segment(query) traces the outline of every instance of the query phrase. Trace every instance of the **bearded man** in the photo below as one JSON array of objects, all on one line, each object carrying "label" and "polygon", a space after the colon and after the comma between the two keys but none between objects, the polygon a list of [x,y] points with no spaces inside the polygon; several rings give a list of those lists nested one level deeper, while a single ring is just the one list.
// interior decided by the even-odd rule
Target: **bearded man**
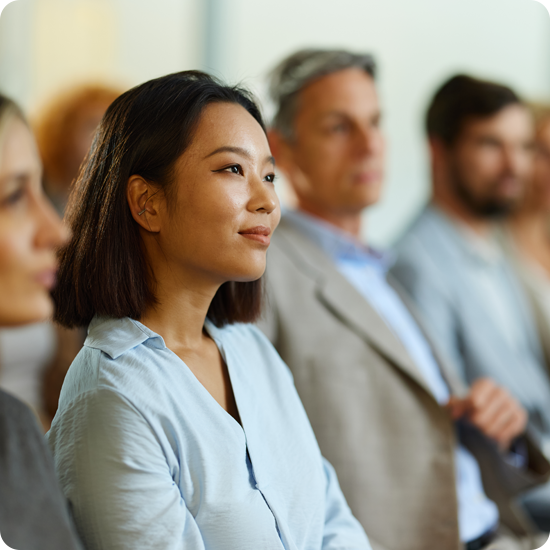
[{"label": "bearded man", "polygon": [[[513,90],[505,86],[459,74],[446,82],[436,93],[428,109],[426,123],[431,156],[432,201],[398,244],[398,261],[391,271],[413,298],[429,333],[465,382],[471,385],[478,379],[488,377],[507,389],[528,411],[530,429],[539,440],[546,455],[550,457],[550,379],[535,325],[525,297],[498,245],[498,222],[511,212],[522,198],[532,165],[533,122],[529,111]],[[541,529],[550,530],[550,486],[546,485],[526,495],[524,502]]]}]

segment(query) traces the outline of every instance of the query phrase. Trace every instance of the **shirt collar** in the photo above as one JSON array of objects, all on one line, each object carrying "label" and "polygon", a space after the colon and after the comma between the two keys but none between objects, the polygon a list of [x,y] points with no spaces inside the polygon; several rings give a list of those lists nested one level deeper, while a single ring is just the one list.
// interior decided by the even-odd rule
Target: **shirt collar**
[{"label": "shirt collar", "polygon": [[388,271],[394,263],[393,253],[374,249],[366,245],[335,226],[321,219],[299,210],[285,210],[284,215],[285,219],[322,249],[334,262],[341,262],[350,261],[372,265],[384,272]]},{"label": "shirt collar", "polygon": [[96,316],[91,322],[88,328],[88,335],[84,344],[89,347],[99,349],[107,354],[113,359],[115,359],[126,352],[149,340],[154,347],[162,348],[166,347],[164,341],[161,336],[155,333],[142,324],[135,320],[127,317],[119,319],[107,317],[100,317]]},{"label": "shirt collar", "polygon": [[[86,346],[103,351],[113,359],[117,358],[132,349],[146,342],[152,347],[165,350],[166,344],[162,337],[138,321],[127,317],[119,319],[95,316],[88,327],[88,334],[85,342]],[[205,319],[205,328],[212,338],[221,346],[221,329],[217,328],[210,320]]]}]

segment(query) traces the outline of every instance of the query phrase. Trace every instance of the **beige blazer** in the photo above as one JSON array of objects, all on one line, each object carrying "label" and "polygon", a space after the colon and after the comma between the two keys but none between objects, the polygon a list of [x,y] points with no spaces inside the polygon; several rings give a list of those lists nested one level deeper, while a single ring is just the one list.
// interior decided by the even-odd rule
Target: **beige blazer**
[{"label": "beige blazer", "polygon": [[[437,402],[404,347],[360,293],[340,274],[327,256],[283,218],[268,253],[266,313],[260,325],[290,368],[323,453],[336,469],[342,489],[354,514],[363,525],[375,550],[458,550],[463,548],[459,541],[454,460],[455,426]],[[494,445],[474,429],[463,426],[460,431],[461,440],[477,457],[483,471],[486,493],[498,504],[502,519],[514,532],[524,535],[531,528],[526,519],[510,502],[511,495],[542,482],[550,471],[550,466],[531,442],[529,471],[518,471],[505,462]],[[444,360],[434,351],[452,391],[459,394],[465,390],[448,373]]]}]

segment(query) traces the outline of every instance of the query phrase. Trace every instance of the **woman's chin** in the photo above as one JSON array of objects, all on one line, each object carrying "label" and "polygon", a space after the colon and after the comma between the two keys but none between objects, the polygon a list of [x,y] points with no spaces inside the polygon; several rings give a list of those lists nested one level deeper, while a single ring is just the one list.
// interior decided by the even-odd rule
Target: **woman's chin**
[{"label": "woman's chin", "polygon": [[0,310],[0,326],[5,327],[11,326],[11,327],[31,324],[45,321],[51,319],[53,312],[53,304],[50,297],[48,296],[37,300],[29,301],[27,300],[19,304],[14,302],[8,304],[4,303]]},{"label": "woman's chin", "polygon": [[264,268],[244,273],[237,274],[230,279],[231,281],[244,283],[256,281],[262,277],[265,271],[265,266]]}]

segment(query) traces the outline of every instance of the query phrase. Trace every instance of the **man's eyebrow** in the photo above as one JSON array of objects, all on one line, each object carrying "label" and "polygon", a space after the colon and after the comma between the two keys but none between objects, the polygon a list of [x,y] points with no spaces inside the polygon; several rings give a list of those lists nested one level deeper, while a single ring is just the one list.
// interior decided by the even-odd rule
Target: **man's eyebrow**
[{"label": "man's eyebrow", "polygon": [[336,110],[330,110],[332,111],[327,111],[319,115],[319,119],[327,118],[332,116],[333,117],[346,117],[348,116],[345,112]]},{"label": "man's eyebrow", "polygon": [[[319,115],[318,119],[328,118],[329,117],[333,117],[350,118],[350,116],[347,112],[340,110],[330,110],[332,111],[327,111]],[[370,114],[370,118],[381,117],[382,113],[380,109],[375,110]]]},{"label": "man's eyebrow", "polygon": [[[228,152],[237,154],[246,158],[252,161],[252,155],[249,151],[245,149],[240,147],[228,146],[222,146],[207,155],[204,159],[206,159],[220,153]],[[265,162],[272,163],[270,164],[275,165],[275,160],[273,156],[266,156]]]}]

